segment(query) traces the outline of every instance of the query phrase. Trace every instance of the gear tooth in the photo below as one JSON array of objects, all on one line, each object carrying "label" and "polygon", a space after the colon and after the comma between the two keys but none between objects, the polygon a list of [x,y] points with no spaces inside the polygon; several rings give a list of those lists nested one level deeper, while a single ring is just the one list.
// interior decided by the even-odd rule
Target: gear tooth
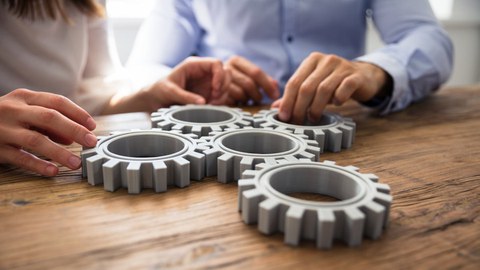
[{"label": "gear tooth", "polygon": [[165,192],[167,189],[167,168],[166,164],[162,161],[155,161],[152,163],[153,169],[153,185],[155,192]]},{"label": "gear tooth", "polygon": [[322,131],[324,130],[318,129],[314,129],[313,132],[313,138],[316,142],[317,140],[318,145],[323,153],[323,152],[325,149],[325,142],[326,134]]},{"label": "gear tooth", "polygon": [[365,215],[358,208],[351,207],[344,210],[345,217],[344,228],[344,241],[350,246],[356,246],[361,245],[364,228],[365,219]]},{"label": "gear tooth", "polygon": [[380,183],[375,183],[375,185],[374,185],[376,188],[378,192],[386,194],[390,194],[390,186],[388,184]]},{"label": "gear tooth", "polygon": [[213,131],[209,133],[208,137],[204,137],[202,138],[209,139],[211,140],[212,138],[213,137],[222,133],[224,132],[218,131]]},{"label": "gear tooth", "polygon": [[186,136],[190,138],[195,140],[199,138],[200,137],[196,134],[192,133],[187,133],[189,134],[183,134]]},{"label": "gear tooth", "polygon": [[258,223],[258,227],[259,231],[265,234],[272,234],[278,231],[279,217],[278,219],[280,205],[278,202],[272,199],[266,199],[259,204]]},{"label": "gear tooth", "polygon": [[345,169],[356,172],[360,169],[359,168],[351,165],[344,167]]},{"label": "gear tooth", "polygon": [[167,132],[175,134],[182,134],[182,130],[174,129],[173,128],[167,131]]},{"label": "gear tooth", "polygon": [[217,158],[217,178],[218,182],[225,183],[231,182],[234,178],[234,159],[233,155],[229,154],[224,154]]},{"label": "gear tooth", "polygon": [[121,179],[120,162],[117,160],[108,160],[107,162],[102,165],[103,180],[104,184],[104,189],[108,191],[112,192],[118,189],[122,186]]},{"label": "gear tooth", "polygon": [[238,182],[238,211],[241,212],[242,210],[242,196],[243,192],[247,190],[254,189],[255,187],[255,180],[251,179],[240,179]]},{"label": "gear tooth", "polygon": [[305,151],[301,153],[300,153],[297,158],[304,158],[309,159],[313,161],[317,161],[318,159],[318,158],[315,154],[309,153]]},{"label": "gear tooth", "polygon": [[255,165],[255,170],[261,170],[267,167],[267,164],[265,163],[259,163]]},{"label": "gear tooth", "polygon": [[323,164],[328,165],[334,165],[337,163],[335,161],[325,160],[324,159]]},{"label": "gear tooth", "polygon": [[293,156],[291,156],[287,155],[286,157],[285,155],[285,159],[290,162],[297,162],[300,160],[298,159]]},{"label": "gear tooth", "polygon": [[251,190],[247,190],[242,193],[242,218],[245,224],[252,224],[257,223],[258,219],[258,206],[263,199],[263,196],[261,192],[257,189],[249,189]]},{"label": "gear tooth", "polygon": [[342,126],[339,127],[339,128],[342,132],[342,143],[341,143],[343,148],[347,149],[351,147],[353,142],[355,130],[354,128],[344,125]]},{"label": "gear tooth", "polygon": [[205,155],[196,152],[192,152],[188,154],[187,159],[189,160],[190,164],[190,173],[191,179],[197,180],[201,180],[205,175]]},{"label": "gear tooth", "polygon": [[[251,157],[250,157],[246,156],[248,157],[243,157],[240,162],[240,165],[239,172],[241,176],[242,174],[245,170],[249,170],[254,169],[254,159]],[[235,178],[239,179],[236,177],[235,177]]]},{"label": "gear tooth", "polygon": [[173,160],[174,164],[174,181],[176,186],[182,188],[188,186],[190,183],[190,165],[189,161],[181,157],[178,157]]},{"label": "gear tooth", "polygon": [[386,208],[384,206],[372,201],[364,205],[360,209],[366,216],[365,228],[364,228],[366,236],[374,240],[378,238],[381,234],[383,226],[383,223],[385,219]]},{"label": "gear tooth", "polygon": [[141,183],[141,176],[140,172],[141,164],[140,162],[130,162],[127,167],[127,177],[128,189],[128,193],[132,194],[136,194],[140,193],[142,188]]},{"label": "gear tooth", "polygon": [[227,128],[225,129],[230,130],[234,130],[240,128],[236,125],[231,123],[226,125]]},{"label": "gear tooth", "polygon": [[216,133],[221,132],[223,131],[221,127],[218,125],[214,125],[212,126],[211,127],[211,131],[208,132],[204,135],[207,135],[211,133],[212,132],[218,132]]},{"label": "gear tooth", "polygon": [[204,153],[206,150],[211,149],[208,145],[204,144],[199,140],[199,143],[201,143],[197,145],[195,149],[195,151],[200,153]]},{"label": "gear tooth", "polygon": [[96,155],[96,149],[94,148],[90,148],[85,150],[84,149],[81,153],[82,167],[82,178],[86,178],[87,176],[87,171],[86,160],[90,157]]},{"label": "gear tooth", "polygon": [[206,170],[205,171],[206,176],[212,176],[217,175],[217,160],[220,153],[217,149],[213,148],[209,149],[208,149],[203,152],[205,155]]},{"label": "gear tooth", "polygon": [[256,173],[256,171],[254,170],[245,170],[242,174],[242,179],[250,179],[255,177]]},{"label": "gear tooth", "polygon": [[259,128],[264,122],[265,124],[265,120],[261,119],[254,118],[253,121],[253,125],[255,128]]},{"label": "gear tooth", "polygon": [[306,140],[310,138],[305,134],[305,129],[303,128],[295,128],[293,133]]},{"label": "gear tooth", "polygon": [[389,218],[390,208],[392,201],[393,200],[391,195],[386,194],[382,193],[377,193],[374,198],[374,201],[384,206],[385,208],[385,214],[384,218],[383,227],[387,227],[389,222]]},{"label": "gear tooth", "polygon": [[251,126],[251,123],[245,120],[242,120],[238,122],[239,127],[244,127]]},{"label": "gear tooth", "polygon": [[[192,127],[190,132],[194,134],[199,137],[203,136],[204,134],[202,132],[202,127],[200,126],[194,126]],[[205,132],[205,134],[208,134],[208,132]]]},{"label": "gear tooth", "polygon": [[171,129],[172,131],[177,130],[181,132],[184,132],[185,125],[181,124],[176,124],[172,126]]},{"label": "gear tooth", "polygon": [[377,183],[379,179],[379,177],[377,175],[369,173],[370,174],[362,174],[373,182]]},{"label": "gear tooth", "polygon": [[306,139],[306,143],[310,146],[319,147],[319,145],[317,141],[308,139],[307,141]]},{"label": "gear tooth", "polygon": [[315,157],[314,159],[315,161],[319,160],[320,152],[321,152],[319,147],[309,146],[306,149],[306,151],[316,156]]},{"label": "gear tooth", "polygon": [[173,125],[174,124],[166,120],[164,120],[164,121],[156,123],[156,127],[157,127],[163,130],[171,130],[171,129]]},{"label": "gear tooth", "polygon": [[335,217],[332,211],[322,209],[317,211],[317,227],[316,244],[318,248],[324,249],[328,249],[332,247],[334,237],[335,221]]},{"label": "gear tooth", "polygon": [[278,126],[273,124],[270,126],[274,127],[275,130],[280,131],[284,131],[290,133],[292,132],[286,127],[284,126]]},{"label": "gear tooth", "polygon": [[277,162],[279,164],[284,164],[289,163],[289,161],[285,159],[281,158],[283,159],[278,159]]},{"label": "gear tooth", "polygon": [[285,235],[284,242],[291,245],[298,245],[302,235],[302,222],[305,211],[304,207],[300,207],[293,205],[287,210],[285,218]]},{"label": "gear tooth", "polygon": [[330,151],[333,152],[337,152],[341,151],[342,139],[342,131],[337,128],[330,128],[326,130],[326,137],[325,148]]},{"label": "gear tooth", "polygon": [[311,162],[313,161],[307,158],[301,158],[297,160],[300,162]]},{"label": "gear tooth", "polygon": [[99,155],[95,155],[86,159],[87,175],[88,183],[91,185],[95,185],[102,184],[103,182],[103,176],[102,167],[104,160],[103,161],[103,156]]},{"label": "gear tooth", "polygon": [[265,157],[264,159],[264,163],[268,165],[273,165],[277,164],[277,162],[275,158],[271,157]]}]

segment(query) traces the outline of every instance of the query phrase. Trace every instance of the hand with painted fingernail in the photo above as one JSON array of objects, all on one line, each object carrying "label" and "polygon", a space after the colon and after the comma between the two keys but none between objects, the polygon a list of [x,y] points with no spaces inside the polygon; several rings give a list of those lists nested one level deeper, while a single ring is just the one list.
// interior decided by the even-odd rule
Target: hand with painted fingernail
[{"label": "hand with painted fingernail", "polygon": [[[59,170],[57,164],[65,166],[71,169],[78,169],[81,165],[80,158],[60,144],[69,144],[76,142],[86,147],[94,147],[97,142],[97,138],[91,131],[95,129],[96,125],[92,117],[84,110],[65,97],[51,93],[31,91],[26,89],[17,89],[0,97],[0,163],[11,164],[45,176],[56,176]],[[42,156],[50,160],[42,159],[37,156]]]}]

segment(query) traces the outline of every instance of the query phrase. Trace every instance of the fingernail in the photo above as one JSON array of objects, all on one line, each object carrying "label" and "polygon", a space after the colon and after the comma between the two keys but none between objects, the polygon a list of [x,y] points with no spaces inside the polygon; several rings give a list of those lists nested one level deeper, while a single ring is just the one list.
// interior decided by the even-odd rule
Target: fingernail
[{"label": "fingernail", "polygon": [[89,133],[85,136],[85,141],[87,145],[85,146],[90,146],[92,147],[96,145],[97,141],[97,139],[93,134]]},{"label": "fingernail", "polygon": [[81,163],[81,159],[79,157],[75,156],[71,156],[70,158],[69,156],[68,162],[71,168],[75,169],[80,167]]},{"label": "fingernail", "polygon": [[88,129],[90,130],[94,130],[96,128],[96,124],[93,118],[89,118],[86,123]]},{"label": "fingernail", "polygon": [[58,168],[56,166],[52,165],[48,165],[45,169],[45,175],[48,176],[55,176],[58,172]]},{"label": "fingernail", "polygon": [[280,111],[279,113],[279,117],[281,121],[286,121],[284,122],[288,121],[289,116],[287,112],[283,111]]},{"label": "fingernail", "polygon": [[202,98],[200,98],[196,100],[195,103],[196,104],[201,104],[199,105],[204,104],[205,104],[205,100]]}]

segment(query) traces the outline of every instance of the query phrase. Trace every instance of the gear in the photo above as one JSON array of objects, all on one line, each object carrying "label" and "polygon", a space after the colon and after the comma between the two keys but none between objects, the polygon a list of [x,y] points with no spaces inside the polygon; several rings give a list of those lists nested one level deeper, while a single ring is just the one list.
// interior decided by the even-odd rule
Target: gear
[{"label": "gear", "polygon": [[164,108],[160,109],[156,112],[152,113],[151,117],[152,123],[152,127],[156,128],[160,128],[164,130],[180,130],[184,133],[192,133],[198,135],[199,137],[208,135],[212,131],[222,131],[228,128],[230,129],[239,128],[247,126],[252,126],[253,118],[251,114],[240,109],[223,106],[203,105],[186,105],[184,106],[172,106],[169,108]]},{"label": "gear", "polygon": [[311,160],[318,161],[320,150],[316,141],[308,139],[306,135],[294,134],[287,130],[259,129],[255,129],[251,127],[247,127],[242,129],[227,130],[223,132],[212,132],[209,137],[202,137],[200,141],[205,140],[204,144],[200,143],[202,147],[206,148],[203,152],[206,157],[206,176],[212,176],[216,175],[219,182],[225,183],[239,179],[243,171],[249,169],[253,169],[256,164],[282,159],[287,160],[294,160],[298,158],[306,158]]},{"label": "gear", "polygon": [[138,130],[126,132],[120,132],[100,139],[96,147],[82,151],[81,157],[83,164],[83,178],[88,177],[88,182],[92,185],[104,184],[104,189],[112,192],[121,187],[128,188],[128,193],[139,193],[142,188],[152,188],[157,192],[165,192],[168,185],[175,185],[179,187],[184,187],[190,185],[190,179],[201,180],[205,175],[205,158],[198,147],[196,134],[180,134],[176,132],[169,132],[158,129],[150,130]]},{"label": "gear", "polygon": [[254,115],[254,127],[266,127],[283,130],[285,129],[293,131],[296,134],[304,134],[308,136],[308,138],[317,141],[322,151],[339,152],[342,147],[346,149],[350,148],[354,140],[356,124],[349,118],[344,118],[337,114],[328,112],[324,112],[320,120],[316,123],[305,123],[305,125],[297,125],[285,123],[278,120],[278,109],[273,109],[271,110],[262,110]]},{"label": "gear", "polygon": [[[265,234],[271,234],[277,231],[285,232],[284,240],[287,244],[298,245],[301,238],[315,240],[318,248],[330,248],[334,239],[342,239],[350,246],[360,245],[364,234],[369,238],[376,239],[381,235],[383,228],[387,226],[392,199],[388,185],[377,183],[378,177],[372,174],[362,174],[357,172],[358,168],[351,166],[346,167],[338,166],[333,161],[326,161],[322,163],[300,160],[296,162],[261,164],[257,166],[257,170],[248,170],[244,172],[243,179],[238,180],[239,192],[239,210],[245,223],[250,224],[258,223],[258,229]],[[320,202],[298,199],[288,195],[296,192],[307,192],[335,197],[340,200],[333,202]]]}]

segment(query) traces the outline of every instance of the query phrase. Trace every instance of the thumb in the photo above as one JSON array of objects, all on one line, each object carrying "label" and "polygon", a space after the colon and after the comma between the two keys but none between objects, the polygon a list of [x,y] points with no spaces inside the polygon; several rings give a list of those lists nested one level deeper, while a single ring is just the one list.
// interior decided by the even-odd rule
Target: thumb
[{"label": "thumb", "polygon": [[172,82],[167,83],[168,89],[168,95],[170,100],[175,104],[205,104],[206,102],[205,98],[200,95],[190,92],[182,88],[176,84]]}]

